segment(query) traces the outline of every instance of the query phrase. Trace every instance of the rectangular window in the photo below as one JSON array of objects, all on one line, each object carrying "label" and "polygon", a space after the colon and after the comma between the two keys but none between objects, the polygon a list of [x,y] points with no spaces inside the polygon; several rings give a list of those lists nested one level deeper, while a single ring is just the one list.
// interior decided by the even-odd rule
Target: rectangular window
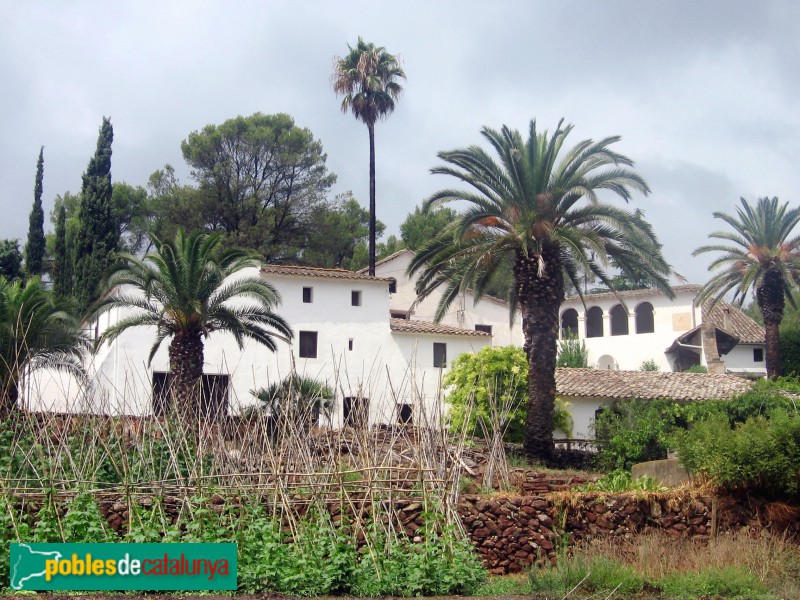
[{"label": "rectangular window", "polygon": [[354,306],[361,306],[361,291],[352,290],[351,295],[351,305]]},{"label": "rectangular window", "polygon": [[389,293],[393,294],[397,292],[397,284],[396,280],[392,280],[389,284]]},{"label": "rectangular window", "polygon": [[313,303],[313,287],[302,287],[302,299],[303,303]]},{"label": "rectangular window", "polygon": [[433,343],[433,366],[437,368],[445,368],[447,359],[446,354],[446,343]]},{"label": "rectangular window", "polygon": [[367,427],[369,422],[369,399],[361,397],[345,397],[343,400],[343,409],[342,414],[344,427],[352,427],[358,429],[362,429]]},{"label": "rectangular window", "polygon": [[[199,406],[199,416],[206,420],[213,421],[228,415],[228,405],[229,375],[219,375],[203,374],[201,382],[201,394]],[[173,400],[171,374],[167,372],[153,372],[152,379],[152,408],[154,416],[165,416],[171,412]]]},{"label": "rectangular window", "polygon": [[397,405],[398,423],[401,424],[413,424],[413,412],[412,405],[404,403]]},{"label": "rectangular window", "polygon": [[318,332],[304,331],[299,331],[299,356],[302,358],[317,358],[317,350]]},{"label": "rectangular window", "polygon": [[492,326],[490,325],[476,324],[475,327],[475,331],[484,332],[490,334],[492,334]]},{"label": "rectangular window", "polygon": [[409,313],[408,311],[396,310],[390,310],[390,316],[391,318],[402,319],[408,319],[409,317]]},{"label": "rectangular window", "polygon": [[761,348],[754,348],[753,351],[753,361],[756,362],[763,362],[764,360],[764,350]]},{"label": "rectangular window", "polygon": [[353,350],[353,340],[351,337],[348,341],[348,350],[351,351]]}]

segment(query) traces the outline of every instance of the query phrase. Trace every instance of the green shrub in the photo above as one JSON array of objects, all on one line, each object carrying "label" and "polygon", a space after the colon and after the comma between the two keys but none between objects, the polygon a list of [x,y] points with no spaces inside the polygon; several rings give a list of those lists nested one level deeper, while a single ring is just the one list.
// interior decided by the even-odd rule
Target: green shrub
[{"label": "green shrub", "polygon": [[692,366],[687,368],[682,372],[691,373],[708,373],[708,369],[706,366],[700,365],[694,365]]},{"label": "green shrub", "polygon": [[782,408],[774,408],[764,415],[751,416],[743,423],[732,425],[725,415],[713,415],[684,432],[676,432],[674,440],[682,462],[690,472],[704,475],[721,486],[731,489],[742,488],[761,491],[773,495],[796,495],[800,490],[800,415],[796,412],[790,413]]},{"label": "green shrub", "polygon": [[615,493],[620,493],[632,491],[662,491],[665,489],[653,478],[645,476],[633,480],[630,472],[621,470],[617,470],[607,474],[596,481],[587,483],[582,486],[575,488],[577,491]]},{"label": "green shrub", "polygon": [[639,369],[640,371],[651,372],[656,372],[660,371],[660,368],[656,361],[652,359],[648,359],[643,361]]},{"label": "green shrub", "polygon": [[[481,438],[483,431],[478,422],[488,423],[493,404],[497,406],[508,403],[515,407],[504,438],[506,442],[519,443],[524,437],[528,391],[527,379],[528,365],[524,351],[518,346],[502,347],[485,347],[477,353],[460,355],[453,363],[451,370],[445,375],[444,384],[452,387],[448,392],[446,400],[450,406],[451,427],[455,431],[462,431],[465,426],[468,432]],[[564,431],[569,438],[572,434],[572,421],[565,402],[557,398],[554,419],[554,428]]]},{"label": "green shrub", "polygon": [[588,368],[588,351],[584,340],[580,340],[571,334],[567,334],[564,338],[559,340],[557,363],[557,367],[584,368]]},{"label": "green shrub", "polygon": [[781,327],[780,336],[781,372],[786,376],[800,377],[800,329],[795,328],[786,330]]}]

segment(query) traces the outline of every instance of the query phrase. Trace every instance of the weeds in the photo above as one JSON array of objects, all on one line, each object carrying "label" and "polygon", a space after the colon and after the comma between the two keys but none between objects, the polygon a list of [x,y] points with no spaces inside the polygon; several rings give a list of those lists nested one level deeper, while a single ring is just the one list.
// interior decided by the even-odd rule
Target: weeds
[{"label": "weeds", "polygon": [[663,597],[675,600],[690,600],[709,597],[734,599],[771,600],[800,597],[800,558],[795,547],[786,539],[765,534],[755,540],[745,534],[722,536],[712,545],[659,535],[645,536],[632,541],[600,540],[574,550],[572,557],[563,552],[556,566],[533,569],[528,577],[532,591],[548,596],[556,595],[560,598],[576,586],[578,590],[570,598],[605,597],[614,590],[613,598]]}]

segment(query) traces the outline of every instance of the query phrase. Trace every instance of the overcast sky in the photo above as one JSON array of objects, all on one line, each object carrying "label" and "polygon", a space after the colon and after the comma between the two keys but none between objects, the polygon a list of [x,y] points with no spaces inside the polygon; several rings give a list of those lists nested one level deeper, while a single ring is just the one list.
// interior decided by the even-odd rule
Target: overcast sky
[{"label": "overcast sky", "polygon": [[183,181],[190,182],[179,144],[191,132],[238,115],[286,112],[320,139],[328,156],[328,168],[339,176],[333,192],[352,191],[365,207],[368,203],[368,142],[366,126],[342,112],[329,84],[333,57],[344,54],[359,35],[400,56],[408,78],[394,114],[376,127],[378,218],[396,235],[405,216],[429,194],[453,182],[429,173],[438,151],[479,143],[481,126],[527,128],[531,117],[552,131],[561,116],[575,125],[571,142],[620,134],[616,149],[632,158],[654,192],[634,200],[655,226],[669,262],[692,282],[704,283],[709,256],[693,260],[689,254],[723,223],[711,217],[712,211],[734,212],[739,197],[777,196],[796,205],[800,191],[800,3],[751,1],[570,1],[346,2],[198,1],[60,2],[0,0],[0,165],[0,238],[16,237],[25,242],[39,147],[45,145],[44,197],[47,220],[56,194],[80,191],[81,176],[94,150],[102,116],[110,116],[114,127],[112,179],[144,186],[151,172],[172,163]]}]

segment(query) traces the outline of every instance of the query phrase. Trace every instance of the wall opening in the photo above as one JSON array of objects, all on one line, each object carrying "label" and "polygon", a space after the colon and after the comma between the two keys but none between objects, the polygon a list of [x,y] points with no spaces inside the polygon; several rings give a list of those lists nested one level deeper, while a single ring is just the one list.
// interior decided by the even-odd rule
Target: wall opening
[{"label": "wall opening", "polygon": [[628,312],[622,305],[618,304],[613,307],[610,311],[610,327],[612,336],[625,335],[629,335]]},{"label": "wall opening", "polygon": [[601,308],[593,305],[586,313],[586,338],[603,337],[604,333],[603,329],[603,312]]},{"label": "wall opening", "polygon": [[654,312],[652,304],[648,302],[643,302],[637,306],[635,310],[636,330],[636,334],[653,333],[654,331]]}]

